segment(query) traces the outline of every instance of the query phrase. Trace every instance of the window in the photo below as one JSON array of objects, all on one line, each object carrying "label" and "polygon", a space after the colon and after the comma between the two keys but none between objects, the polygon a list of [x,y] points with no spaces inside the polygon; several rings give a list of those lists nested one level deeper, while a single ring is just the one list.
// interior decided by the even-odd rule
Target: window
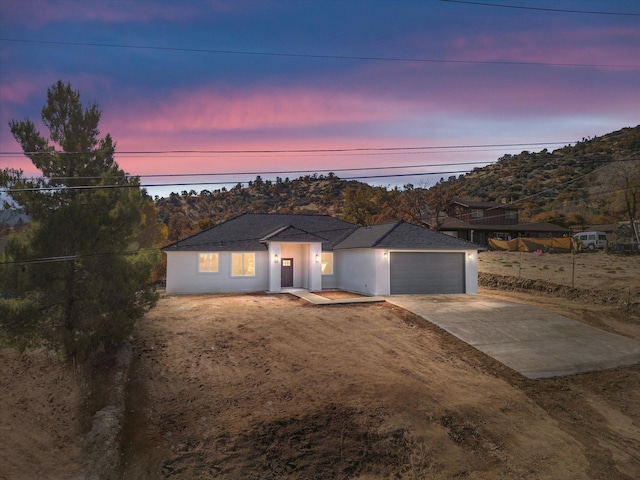
[{"label": "window", "polygon": [[473,218],[483,218],[484,216],[484,210],[480,209],[471,209],[470,212],[470,217]]},{"label": "window", "polygon": [[323,275],[333,275],[333,252],[323,252],[321,259],[321,270]]},{"label": "window", "polygon": [[515,210],[506,210],[505,213],[505,219],[513,220],[517,220],[518,218],[518,212]]},{"label": "window", "polygon": [[219,265],[218,258],[218,253],[199,253],[199,272],[207,272],[212,273],[218,272]]},{"label": "window", "polygon": [[255,253],[232,253],[232,276],[255,276]]}]

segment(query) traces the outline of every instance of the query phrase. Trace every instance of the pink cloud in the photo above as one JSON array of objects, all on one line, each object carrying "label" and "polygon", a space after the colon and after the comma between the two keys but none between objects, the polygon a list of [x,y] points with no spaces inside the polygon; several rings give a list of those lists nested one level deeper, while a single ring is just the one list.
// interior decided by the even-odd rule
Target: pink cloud
[{"label": "pink cloud", "polygon": [[16,78],[11,80],[7,83],[0,83],[0,96],[4,101],[14,103],[24,103],[33,93],[37,91],[40,86],[37,82],[24,77],[22,78]]},{"label": "pink cloud", "polygon": [[298,128],[349,123],[397,119],[412,108],[408,103],[368,97],[352,93],[323,91],[300,88],[272,88],[241,92],[226,92],[203,89],[193,92],[182,92],[154,107],[140,105],[118,112],[118,119],[112,122],[140,131],[149,132],[245,131],[261,129],[286,128]]}]

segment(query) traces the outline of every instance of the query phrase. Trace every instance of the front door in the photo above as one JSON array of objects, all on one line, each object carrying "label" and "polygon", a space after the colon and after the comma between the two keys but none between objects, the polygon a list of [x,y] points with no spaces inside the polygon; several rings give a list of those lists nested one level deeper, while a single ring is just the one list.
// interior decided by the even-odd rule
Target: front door
[{"label": "front door", "polygon": [[282,258],[281,269],[281,287],[293,287],[293,258]]}]

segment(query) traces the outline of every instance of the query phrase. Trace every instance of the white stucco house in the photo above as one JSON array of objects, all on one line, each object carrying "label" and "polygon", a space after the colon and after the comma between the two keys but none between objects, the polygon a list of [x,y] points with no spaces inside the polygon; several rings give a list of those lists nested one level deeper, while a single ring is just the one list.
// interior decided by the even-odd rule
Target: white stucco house
[{"label": "white stucco house", "polygon": [[163,248],[167,256],[167,277],[166,290],[168,294],[186,294],[265,291],[280,292],[289,288],[300,288],[315,291],[326,289],[340,289],[370,295],[452,293],[478,293],[477,266],[477,246],[469,242],[401,221],[363,227],[329,216],[282,214],[243,214]]}]

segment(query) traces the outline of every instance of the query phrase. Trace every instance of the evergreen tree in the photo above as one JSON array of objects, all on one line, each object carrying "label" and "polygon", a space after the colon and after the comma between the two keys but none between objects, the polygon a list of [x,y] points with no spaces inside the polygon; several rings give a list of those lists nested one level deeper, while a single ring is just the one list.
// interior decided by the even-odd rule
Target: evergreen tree
[{"label": "evergreen tree", "polygon": [[151,271],[157,261],[158,251],[140,248],[144,221],[142,209],[148,199],[140,188],[138,178],[128,176],[114,161],[115,144],[109,134],[98,139],[100,112],[96,103],[83,110],[79,93],[59,80],[48,90],[46,106],[42,110],[42,121],[49,130],[51,143],[40,135],[31,121],[10,121],[11,132],[26,154],[43,175],[37,180],[27,180],[18,172],[8,172],[11,195],[23,206],[32,220],[30,227],[11,237],[5,251],[0,290],[6,298],[0,304],[0,331],[22,347],[43,342],[72,356],[98,346],[115,344],[130,335],[134,324],[155,302],[156,294],[148,282]]}]

